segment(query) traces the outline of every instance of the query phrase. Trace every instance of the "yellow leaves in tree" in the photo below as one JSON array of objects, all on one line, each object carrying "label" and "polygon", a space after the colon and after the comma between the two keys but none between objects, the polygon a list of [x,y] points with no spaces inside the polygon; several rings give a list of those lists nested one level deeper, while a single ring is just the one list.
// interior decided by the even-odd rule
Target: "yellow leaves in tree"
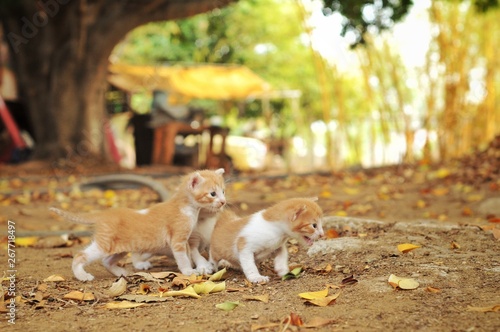
[{"label": "yellow leaves in tree", "polygon": [[421,247],[421,246],[408,243],[403,243],[405,244],[399,244],[397,247],[398,250],[403,253],[406,253],[410,251]]}]

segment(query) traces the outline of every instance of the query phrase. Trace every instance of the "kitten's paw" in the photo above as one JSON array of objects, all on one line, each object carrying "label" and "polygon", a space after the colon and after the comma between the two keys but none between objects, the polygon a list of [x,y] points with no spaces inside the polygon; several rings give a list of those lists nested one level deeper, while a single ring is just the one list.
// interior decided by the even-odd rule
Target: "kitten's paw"
[{"label": "kitten's paw", "polygon": [[195,269],[190,268],[188,269],[182,269],[181,272],[183,275],[190,276],[194,274],[198,275],[200,273]]},{"label": "kitten's paw", "polygon": [[125,276],[127,276],[131,273],[125,269],[117,266],[113,266],[108,269],[111,273],[118,277]]},{"label": "kitten's paw", "polygon": [[207,262],[206,264],[199,264],[196,269],[198,275],[205,275],[212,274],[215,270],[214,266],[211,264]]},{"label": "kitten's paw", "polygon": [[265,283],[269,282],[269,277],[267,276],[258,275],[256,276],[249,276],[247,277],[248,281],[252,282],[253,283]]},{"label": "kitten's paw", "polygon": [[143,270],[147,270],[151,268],[153,266],[151,262],[147,261],[142,261],[138,262],[133,262],[133,265],[135,269]]},{"label": "kitten's paw", "polygon": [[75,276],[78,280],[83,281],[90,281],[94,280],[94,276],[92,274],[85,272],[83,273],[81,273],[75,274]]},{"label": "kitten's paw", "polygon": [[281,269],[276,269],[275,271],[278,275],[279,277],[283,277],[285,275],[289,272],[289,269],[288,268],[285,268]]}]

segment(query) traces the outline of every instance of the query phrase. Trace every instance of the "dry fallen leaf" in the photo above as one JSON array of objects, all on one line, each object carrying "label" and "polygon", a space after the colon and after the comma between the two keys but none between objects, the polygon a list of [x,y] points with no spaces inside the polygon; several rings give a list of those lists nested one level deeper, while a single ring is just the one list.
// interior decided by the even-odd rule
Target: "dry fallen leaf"
[{"label": "dry fallen leaf", "polygon": [[325,237],[328,239],[332,239],[337,238],[339,237],[339,233],[334,229],[328,229],[325,233]]},{"label": "dry fallen leaf", "polygon": [[487,307],[477,307],[467,306],[467,311],[486,312],[500,312],[500,304],[496,304],[498,305],[495,305]]},{"label": "dry fallen leaf", "polygon": [[[172,279],[176,277],[177,275],[177,273],[175,272],[168,271],[164,272],[151,272],[147,274],[151,275],[153,278],[162,279],[168,278]],[[138,274],[137,272],[136,274]]]},{"label": "dry fallen leaf", "polygon": [[500,223],[500,218],[496,217],[491,217],[493,218],[489,218],[488,221],[488,222],[493,223]]},{"label": "dry fallen leaf", "polygon": [[85,293],[78,291],[73,291],[63,296],[64,299],[69,299],[79,301],[93,301],[95,300],[95,296],[91,293]]},{"label": "dry fallen leaf", "polygon": [[269,301],[269,294],[264,294],[262,295],[254,296],[250,296],[246,295],[242,297],[246,300],[251,300],[260,301],[266,303],[270,302]]},{"label": "dry fallen leaf", "polygon": [[113,297],[119,296],[123,294],[126,291],[127,287],[127,282],[124,277],[120,277],[118,281],[114,282],[108,290],[109,295]]},{"label": "dry fallen leaf", "polygon": [[147,284],[142,283],[139,285],[139,289],[135,293],[145,295],[151,292],[151,289],[149,285]]},{"label": "dry fallen leaf", "polygon": [[453,249],[460,249],[461,247],[457,242],[453,241],[452,240],[450,244],[452,250]]},{"label": "dry fallen leaf", "polygon": [[52,275],[48,277],[43,280],[45,282],[56,282],[65,281],[64,277],[63,277],[59,275]]},{"label": "dry fallen leaf", "polygon": [[144,272],[137,272],[132,275],[134,276],[138,276],[147,281],[154,282],[161,282],[161,280],[153,276],[152,273]]},{"label": "dry fallen leaf", "polygon": [[352,276],[354,275],[352,275],[348,277],[343,279],[341,282],[341,285],[352,285],[357,283],[359,281]]},{"label": "dry fallen leaf", "polygon": [[201,296],[197,294],[192,285],[183,290],[175,291],[170,291],[163,293],[163,296],[181,296],[197,298],[201,298]]},{"label": "dry fallen leaf", "polygon": [[163,293],[159,294],[140,295],[128,294],[122,295],[118,297],[117,298],[117,299],[122,300],[131,301],[139,303],[145,302],[146,303],[153,302],[157,302],[174,301],[173,297],[167,297],[163,296]]},{"label": "dry fallen leaf", "polygon": [[493,235],[496,240],[500,240],[500,229],[496,228],[494,229],[492,229],[492,231]]},{"label": "dry fallen leaf", "polygon": [[283,323],[288,325],[297,326],[302,326],[304,325],[303,321],[300,316],[294,313],[290,313],[290,315],[284,319]]},{"label": "dry fallen leaf", "polygon": [[427,291],[431,293],[441,293],[442,291],[441,289],[429,286],[426,288],[426,292]]},{"label": "dry fallen leaf", "polygon": [[38,237],[34,236],[30,237],[16,237],[15,242],[16,247],[31,247],[35,245],[38,240]]},{"label": "dry fallen leaf", "polygon": [[333,295],[321,298],[311,299],[304,302],[307,303],[322,307],[325,307],[329,305],[337,299],[341,293],[340,292]]},{"label": "dry fallen leaf", "polygon": [[320,291],[312,292],[306,292],[298,294],[299,297],[309,300],[317,299],[321,298],[325,298],[328,294],[328,288],[325,289]]},{"label": "dry fallen leaf", "polygon": [[222,280],[223,277],[227,271],[226,268],[223,268],[223,269],[210,276],[208,280],[211,281],[218,281]]},{"label": "dry fallen leaf", "polygon": [[421,247],[421,246],[408,243],[403,243],[405,244],[399,244],[397,247],[398,250],[403,253],[406,253],[410,251]]},{"label": "dry fallen leaf", "polygon": [[302,267],[299,267],[295,268],[286,274],[282,276],[282,280],[295,279],[299,277],[301,272],[302,272]]},{"label": "dry fallen leaf", "polygon": [[389,284],[395,288],[398,288],[406,290],[410,290],[415,289],[419,287],[419,283],[415,280],[410,278],[404,278],[396,276],[393,274],[391,274],[388,280]]},{"label": "dry fallen leaf", "polygon": [[223,282],[217,283],[217,284],[210,280],[205,282],[194,284],[193,287],[194,289],[197,294],[208,294],[218,292],[225,290],[225,281]]},{"label": "dry fallen leaf", "polygon": [[104,305],[104,308],[111,309],[129,309],[138,307],[144,305],[144,303],[136,303],[128,301],[113,301],[115,302],[111,302]]},{"label": "dry fallen leaf", "polygon": [[241,305],[238,301],[233,302],[227,301],[219,304],[217,304],[214,306],[217,308],[226,311],[230,311]]}]

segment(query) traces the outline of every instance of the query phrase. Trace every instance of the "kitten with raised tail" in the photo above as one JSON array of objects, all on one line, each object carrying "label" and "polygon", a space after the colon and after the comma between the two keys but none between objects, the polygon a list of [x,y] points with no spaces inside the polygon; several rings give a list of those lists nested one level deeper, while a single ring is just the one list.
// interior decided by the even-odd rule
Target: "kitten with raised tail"
[{"label": "kitten with raised tail", "polygon": [[280,277],[289,272],[288,261],[288,251],[286,245],[287,238],[295,238],[308,245],[312,245],[315,240],[324,236],[322,224],[322,210],[316,202],[318,198],[295,198],[285,200],[265,209],[244,218],[240,218],[230,210],[221,211],[212,234],[210,248],[210,261],[217,270],[219,264],[241,269],[249,281],[255,283],[268,282],[270,277],[260,275],[256,263],[274,255],[274,270]]},{"label": "kitten with raised tail", "polygon": [[130,252],[137,254],[162,252],[166,247],[170,248],[179,269],[184,275],[190,275],[198,272],[193,268],[189,253],[190,249],[188,241],[197,223],[201,207],[210,211],[219,211],[226,203],[225,195],[224,169],[213,170],[207,170],[196,171],[184,177],[178,190],[168,201],[156,204],[147,209],[137,210],[126,208],[116,208],[98,212],[82,214],[69,213],[55,208],[50,209],[70,221],[86,224],[95,224],[94,236],[91,244],[82,251],[75,255],[72,265],[73,273],[78,280],[89,281],[94,279],[93,275],[85,271],[84,266],[96,260],[101,259],[104,266],[113,274],[117,276],[125,276],[129,273],[123,268],[117,265],[118,261]]}]

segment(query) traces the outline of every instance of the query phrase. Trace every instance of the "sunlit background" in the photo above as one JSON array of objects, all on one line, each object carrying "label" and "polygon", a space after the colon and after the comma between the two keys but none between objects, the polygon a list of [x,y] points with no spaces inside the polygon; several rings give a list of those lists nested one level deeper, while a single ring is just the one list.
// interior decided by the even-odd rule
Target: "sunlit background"
[{"label": "sunlit background", "polygon": [[[204,121],[227,125],[232,131],[228,149],[241,168],[260,169],[282,168],[299,172],[335,169],[356,165],[367,167],[415,161],[427,162],[448,160],[482,148],[499,132],[499,61],[496,52],[500,45],[499,12],[497,8],[479,14],[471,1],[417,1],[403,21],[396,23],[387,31],[371,31],[365,36],[366,44],[351,47],[356,37],[349,32],[341,36],[343,17],[336,12],[325,16],[322,1],[305,0],[299,1],[251,0],[240,1],[225,8],[179,21],[151,23],[133,30],[115,49],[110,59],[112,63],[136,65],[169,66],[208,63],[245,65],[271,85],[269,93],[252,96],[244,100],[213,100],[191,99],[190,103],[205,108],[207,112]],[[151,102],[150,90],[133,90],[132,107],[138,113],[148,112]],[[363,16],[373,17],[373,7],[365,6]],[[242,144],[246,146],[245,157],[241,152]]]}]

